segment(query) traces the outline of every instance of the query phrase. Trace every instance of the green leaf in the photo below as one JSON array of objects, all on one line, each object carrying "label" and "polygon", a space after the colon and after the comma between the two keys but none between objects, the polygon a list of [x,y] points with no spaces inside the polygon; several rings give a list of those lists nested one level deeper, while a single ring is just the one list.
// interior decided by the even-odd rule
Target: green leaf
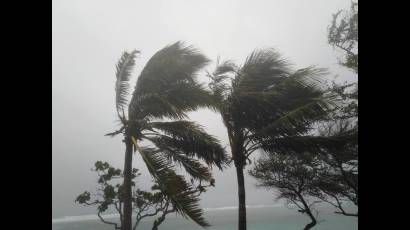
[{"label": "green leaf", "polygon": [[210,166],[215,165],[221,169],[227,165],[228,157],[225,152],[225,149],[221,147],[219,140],[205,132],[202,127],[193,122],[181,120],[182,121],[166,122],[152,122],[150,127],[160,130],[170,137],[163,136],[158,140],[175,150],[179,151],[189,156],[194,156],[205,161]]},{"label": "green leaf", "polygon": [[130,53],[124,52],[121,57],[116,66],[116,81],[115,85],[116,97],[116,106],[118,115],[122,121],[125,117],[120,114],[124,112],[124,109],[127,105],[127,98],[129,91],[129,86],[128,82],[129,82],[132,70],[135,64],[136,55],[140,51],[134,50]]},{"label": "green leaf", "polygon": [[201,226],[206,227],[211,225],[204,219],[202,210],[199,206],[199,197],[195,190],[186,182],[182,176],[176,174],[169,160],[165,157],[157,150],[150,148],[142,148],[138,147],[138,150],[147,166],[150,173],[154,178],[158,184],[162,192],[168,197],[175,207],[177,212],[183,216],[188,217]]},{"label": "green leaf", "polygon": [[130,104],[130,116],[136,119],[153,118],[161,118],[165,117],[178,118],[186,117],[186,112],[195,110],[200,107],[207,107],[212,106],[212,101],[210,95],[201,84],[198,83],[196,77],[198,72],[210,61],[195,48],[191,46],[186,46],[181,42],[177,42],[164,48],[156,53],[148,62],[139,76]]}]

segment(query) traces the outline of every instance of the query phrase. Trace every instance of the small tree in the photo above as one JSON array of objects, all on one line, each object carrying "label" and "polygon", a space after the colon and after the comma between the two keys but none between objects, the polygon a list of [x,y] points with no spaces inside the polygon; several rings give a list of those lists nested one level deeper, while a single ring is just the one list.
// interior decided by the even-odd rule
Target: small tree
[{"label": "small tree", "polygon": [[[97,206],[97,215],[102,222],[106,224],[113,225],[114,229],[122,229],[124,220],[123,215],[122,208],[124,200],[123,185],[120,183],[124,176],[122,171],[111,166],[106,162],[97,161],[94,166],[93,171],[97,172],[98,176],[98,182],[99,186],[96,194],[92,197],[90,191],[86,191],[77,196],[75,201],[81,204],[89,206]],[[168,214],[176,212],[175,206],[172,203],[161,190],[158,184],[154,184],[151,189],[151,191],[146,191],[136,188],[134,180],[132,183],[132,193],[133,211],[135,215],[135,222],[133,228],[135,230],[142,219],[149,217],[157,217],[153,222],[152,230],[158,230],[159,225],[162,224]],[[109,221],[102,216],[103,213],[111,209],[115,210],[119,215],[120,223]],[[192,186],[196,188],[196,196],[205,191],[205,187],[214,186],[214,181],[213,179],[209,185],[202,185],[201,181],[196,186],[194,180],[191,180]],[[132,170],[132,179],[135,180],[140,174],[138,169],[134,168]]]},{"label": "small tree", "polygon": [[358,115],[357,84],[341,85],[334,84],[331,89],[339,98],[341,102],[338,109],[331,115],[329,120],[324,122],[319,129],[319,132],[322,137],[339,140],[338,144],[321,148],[321,158],[323,163],[320,169],[321,173],[319,183],[317,185],[323,194],[317,197],[339,209],[336,213],[345,215],[358,217],[358,213],[349,213],[344,210],[344,201],[349,201],[358,206],[358,142],[357,138],[358,132]]},{"label": "small tree", "polygon": [[257,161],[253,169],[249,171],[250,175],[256,178],[259,182],[258,186],[265,187],[268,189],[276,189],[280,192],[276,199],[286,199],[288,207],[296,206],[299,210],[298,211],[306,215],[310,218],[311,222],[304,227],[304,230],[310,229],[316,225],[318,213],[314,208],[314,204],[321,202],[320,200],[316,199],[311,195],[319,192],[316,186],[318,175],[316,168],[320,162],[310,154],[304,154],[297,157],[288,155],[276,155],[266,154]]},{"label": "small tree", "polygon": [[328,30],[328,40],[331,45],[340,49],[345,53],[342,61],[341,59],[340,64],[348,68],[353,69],[357,74],[358,70],[358,3],[352,1],[350,11],[345,10],[341,10],[334,14],[331,24]]},{"label": "small tree", "polygon": [[[358,129],[358,82],[349,84],[339,84],[333,83],[330,91],[337,95],[341,104],[338,109],[334,112],[329,120],[324,122],[319,130],[321,136],[335,139],[339,139],[343,136],[349,138],[344,138],[341,144],[330,148],[322,148],[322,155],[325,166],[322,170],[320,184],[317,185],[322,192],[321,199],[332,205],[338,209],[337,213],[345,215],[358,217],[358,213],[347,213],[344,208],[344,201],[350,201],[358,207],[358,143],[357,139]],[[331,45],[337,47],[345,52],[344,59],[340,64],[358,73],[358,1],[352,1],[350,11],[342,10],[333,15],[333,19],[328,32],[328,40]]]},{"label": "small tree", "polygon": [[320,191],[312,194],[317,198],[331,205],[337,209],[336,214],[340,214],[348,216],[358,217],[358,212],[347,212],[345,209],[345,205],[348,203],[352,203],[358,206],[357,179],[357,174],[351,171],[342,168],[342,166],[336,165],[337,160],[335,160],[331,157],[324,160],[326,166],[322,166],[319,170],[319,175],[315,186]]}]

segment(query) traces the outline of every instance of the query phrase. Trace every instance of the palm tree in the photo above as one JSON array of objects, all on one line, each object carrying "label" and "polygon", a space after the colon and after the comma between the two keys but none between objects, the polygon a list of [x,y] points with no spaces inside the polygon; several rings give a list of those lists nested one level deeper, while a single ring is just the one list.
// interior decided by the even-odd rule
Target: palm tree
[{"label": "palm tree", "polygon": [[[183,176],[177,174],[174,163],[180,164],[192,178],[202,181],[213,181],[209,168],[201,164],[199,160],[204,160],[209,167],[213,165],[221,169],[227,164],[227,158],[224,150],[217,139],[205,132],[202,127],[190,121],[184,120],[187,116],[187,112],[195,110],[201,107],[211,107],[213,101],[209,93],[202,84],[198,83],[196,78],[197,74],[209,61],[205,56],[192,46],[186,46],[179,41],[157,52],[147,63],[141,72],[131,99],[128,104],[129,81],[138,51],[124,52],[116,67],[116,110],[121,123],[121,128],[117,131],[106,135],[113,136],[122,132],[126,148],[125,152],[123,192],[123,230],[131,230],[132,224],[132,193],[131,188],[133,151],[140,154],[153,178],[174,206],[177,212],[183,216],[191,219],[201,226],[209,226],[198,204],[199,198],[194,188],[186,182]],[[169,121],[159,121],[164,118]]]},{"label": "palm tree", "polygon": [[213,73],[208,74],[211,79],[210,87],[228,134],[232,157],[236,170],[238,187],[239,207],[238,230],[246,230],[246,224],[245,187],[243,170],[251,154],[258,149],[269,151],[291,151],[299,147],[312,144],[308,136],[311,123],[325,115],[330,106],[323,96],[323,91],[317,86],[321,85],[317,81],[326,71],[312,67],[292,71],[289,64],[274,49],[263,49],[252,52],[241,67],[236,66],[232,61],[217,62],[217,68]]}]

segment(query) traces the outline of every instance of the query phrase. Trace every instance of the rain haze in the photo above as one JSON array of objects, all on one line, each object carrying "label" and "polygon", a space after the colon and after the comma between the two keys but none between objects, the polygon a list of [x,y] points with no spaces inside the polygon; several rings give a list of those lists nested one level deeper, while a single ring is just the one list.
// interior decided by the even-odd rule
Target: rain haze
[{"label": "rain haze", "polygon": [[[212,70],[218,57],[234,60],[238,64],[243,63],[247,55],[257,48],[273,47],[298,68],[313,65],[329,69],[330,75],[339,75],[339,80],[353,81],[357,75],[338,65],[338,52],[327,43],[327,30],[333,14],[339,10],[349,8],[351,1],[343,0],[226,0],[204,1],[183,0],[163,1],[154,0],[150,1],[124,0],[109,1],[101,0],[53,0],[52,13],[52,186],[52,218],[95,213],[95,208],[86,208],[74,203],[75,197],[85,190],[92,190],[96,185],[96,175],[89,170],[97,160],[106,161],[122,169],[125,149],[120,136],[112,138],[103,135],[118,128],[114,99],[115,65],[123,51],[136,49],[142,52],[137,59],[131,83],[132,88],[143,66],[154,53],[165,46],[179,40],[198,48],[213,61],[206,69]],[[217,186],[201,196],[201,206],[206,207],[237,206],[237,184],[234,166],[222,173],[215,168],[213,171]],[[227,134],[219,114],[207,110],[200,110],[190,114],[190,118],[204,126],[207,132],[219,138],[224,146],[229,150]],[[271,191],[255,187],[256,181],[246,174],[247,205],[271,204],[275,202]],[[137,181],[142,187],[151,185],[151,178],[140,158],[136,157],[133,163],[135,167],[141,169],[143,176]],[[198,77],[206,79],[204,75]]]}]

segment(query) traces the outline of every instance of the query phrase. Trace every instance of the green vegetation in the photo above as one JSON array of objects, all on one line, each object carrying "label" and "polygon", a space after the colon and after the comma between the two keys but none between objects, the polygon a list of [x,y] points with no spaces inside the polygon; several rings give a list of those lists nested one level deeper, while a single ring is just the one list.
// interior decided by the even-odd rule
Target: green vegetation
[{"label": "green vegetation", "polygon": [[[346,204],[353,204],[358,208],[358,83],[349,83],[326,85],[327,70],[311,66],[295,70],[275,49],[254,50],[240,67],[231,61],[217,61],[215,70],[206,74],[211,80],[207,87],[196,79],[199,73],[210,61],[194,47],[177,42],[158,51],[146,64],[139,76],[130,101],[128,99],[130,78],[139,51],[124,52],[116,67],[116,110],[121,126],[118,130],[105,135],[113,137],[122,133],[126,150],[123,170],[111,167],[108,163],[96,162],[94,170],[99,174],[99,189],[95,200],[87,190],[75,199],[80,204],[97,206],[97,213],[102,222],[113,225],[117,229],[127,230],[136,229],[142,219],[150,216],[155,218],[152,229],[158,229],[168,213],[176,213],[192,220],[203,227],[211,226],[203,216],[203,212],[199,205],[200,194],[215,183],[210,170],[213,166],[222,170],[232,162],[235,166],[238,186],[238,230],[247,230],[244,171],[246,166],[252,163],[249,156],[258,150],[262,154],[248,173],[259,181],[258,186],[279,191],[278,199],[285,199],[290,207],[295,207],[310,218],[304,229],[310,229],[318,223],[315,205],[319,203],[331,204],[337,214],[358,218],[358,212],[347,211]],[[334,14],[328,33],[328,43],[344,52],[339,64],[358,73],[358,19],[357,2],[352,2],[350,11],[340,11]],[[187,113],[202,108],[207,108],[218,112],[221,116],[228,135],[231,154],[228,156],[219,141],[194,122],[188,120]],[[138,170],[132,167],[133,153],[139,153],[155,183],[151,191],[141,191],[133,180],[139,176]],[[120,218],[120,224],[105,220],[101,214],[110,209],[118,211]],[[177,168],[183,168],[190,178],[190,183],[184,176],[177,174]],[[136,213],[134,226],[132,226],[132,212]]]},{"label": "green vegetation", "polygon": [[[349,216],[358,217],[358,212],[347,212],[345,204],[353,204],[358,206],[358,151],[357,134],[358,130],[357,117],[357,95],[348,91],[348,85],[343,87],[335,86],[330,89],[334,101],[339,106],[333,111],[326,118],[318,122],[318,132],[291,142],[293,150],[276,148],[267,148],[249,173],[259,181],[258,186],[278,190],[277,199],[285,199],[288,204],[292,204],[299,208],[300,212],[305,214],[312,220],[303,229],[310,229],[317,224],[317,212],[314,204],[326,202],[336,209],[335,213]],[[354,87],[353,92],[357,92]]]},{"label": "green vegetation", "polygon": [[258,149],[274,152],[278,151],[289,152],[295,151],[303,145],[309,145],[309,139],[308,135],[311,130],[311,124],[327,115],[332,106],[320,86],[320,79],[326,72],[322,69],[311,67],[296,70],[292,70],[289,64],[274,49],[267,49],[253,51],[240,68],[230,61],[225,61],[218,65],[215,71],[209,75],[212,80],[210,87],[228,133],[232,156],[237,173],[239,204],[239,230],[246,230],[246,212],[244,178],[243,171],[250,155]]},{"label": "green vegetation", "polygon": [[[133,152],[139,152],[149,171],[161,190],[174,207],[176,212],[191,219],[201,226],[209,226],[198,203],[199,199],[194,188],[186,181],[184,177],[176,173],[175,163],[180,164],[190,176],[196,180],[209,182],[213,179],[208,167],[202,164],[200,160],[204,161],[209,167],[216,166],[221,170],[227,163],[227,157],[224,150],[217,139],[205,132],[199,125],[187,120],[187,112],[203,107],[213,107],[213,100],[202,84],[198,83],[196,75],[208,62],[207,58],[192,46],[186,46],[179,41],[160,50],[147,62],[138,79],[131,99],[128,104],[127,97],[130,88],[128,84],[138,51],[124,52],[117,65],[116,78],[116,110],[121,123],[120,129],[106,135],[111,136],[123,134],[126,147],[124,169],[123,215],[124,219],[122,229],[131,230],[132,198],[131,184],[132,174],[132,162]],[[160,121],[164,118],[173,119],[170,121]],[[142,145],[143,141],[150,144]]]},{"label": "green vegetation", "polygon": [[[91,192],[85,191],[76,198],[77,203],[89,206],[97,206],[97,214],[100,220],[106,224],[113,225],[115,229],[122,229],[124,218],[122,207],[124,200],[124,188],[121,182],[124,176],[121,169],[117,169],[111,166],[106,162],[96,161],[93,171],[97,172],[98,176],[98,182],[99,186],[95,195],[91,198]],[[152,230],[157,230],[160,224],[162,224],[168,214],[176,212],[176,208],[172,202],[160,188],[158,184],[154,184],[151,189],[151,191],[140,190],[136,185],[136,178],[141,175],[138,169],[134,168],[133,167],[131,176],[133,180],[132,183],[132,195],[133,211],[135,215],[135,222],[133,228],[135,230],[142,219],[149,217],[156,217],[153,222]],[[111,208],[119,214],[120,223],[108,221],[101,215]],[[206,191],[206,187],[213,186],[215,181],[211,180],[208,185],[203,185],[192,180],[191,182],[197,196]]]},{"label": "green vegetation", "polygon": [[[358,217],[358,212],[346,212],[346,204],[353,204],[358,207],[358,92],[358,83],[343,84],[332,82],[332,85],[328,86],[326,92],[335,106],[321,119],[310,126],[316,131],[298,140],[296,139],[288,143],[294,150],[282,149],[277,147],[265,148],[265,152],[249,173],[259,181],[258,185],[270,189],[275,189],[279,191],[278,199],[286,199],[288,203],[293,204],[303,213],[307,215],[311,220],[303,229],[309,229],[317,224],[317,212],[314,207],[318,203],[327,203],[335,208],[335,213],[347,216]],[[357,3],[352,2],[350,12],[340,11],[334,15],[329,31],[328,38],[330,44],[344,51],[344,60],[340,64],[358,73],[358,24]],[[339,17],[343,14],[343,19]]]},{"label": "green vegetation", "polygon": [[350,11],[345,10],[341,10],[334,14],[331,24],[328,31],[328,41],[332,46],[337,48],[344,52],[344,54],[340,63],[342,65],[353,70],[357,73],[358,71],[358,2],[352,1]]},{"label": "green vegetation", "polygon": [[275,154],[266,155],[258,160],[254,168],[248,172],[253,176],[261,183],[257,185],[263,187],[270,189],[277,189],[279,193],[276,199],[285,199],[288,207],[292,208],[293,206],[297,207],[299,212],[304,213],[310,218],[311,222],[307,224],[303,229],[306,230],[313,228],[317,223],[317,212],[314,208],[314,205],[320,201],[314,199],[310,199],[318,190],[316,186],[319,179],[316,168],[321,163],[310,154],[303,154],[296,157],[289,155]]}]

